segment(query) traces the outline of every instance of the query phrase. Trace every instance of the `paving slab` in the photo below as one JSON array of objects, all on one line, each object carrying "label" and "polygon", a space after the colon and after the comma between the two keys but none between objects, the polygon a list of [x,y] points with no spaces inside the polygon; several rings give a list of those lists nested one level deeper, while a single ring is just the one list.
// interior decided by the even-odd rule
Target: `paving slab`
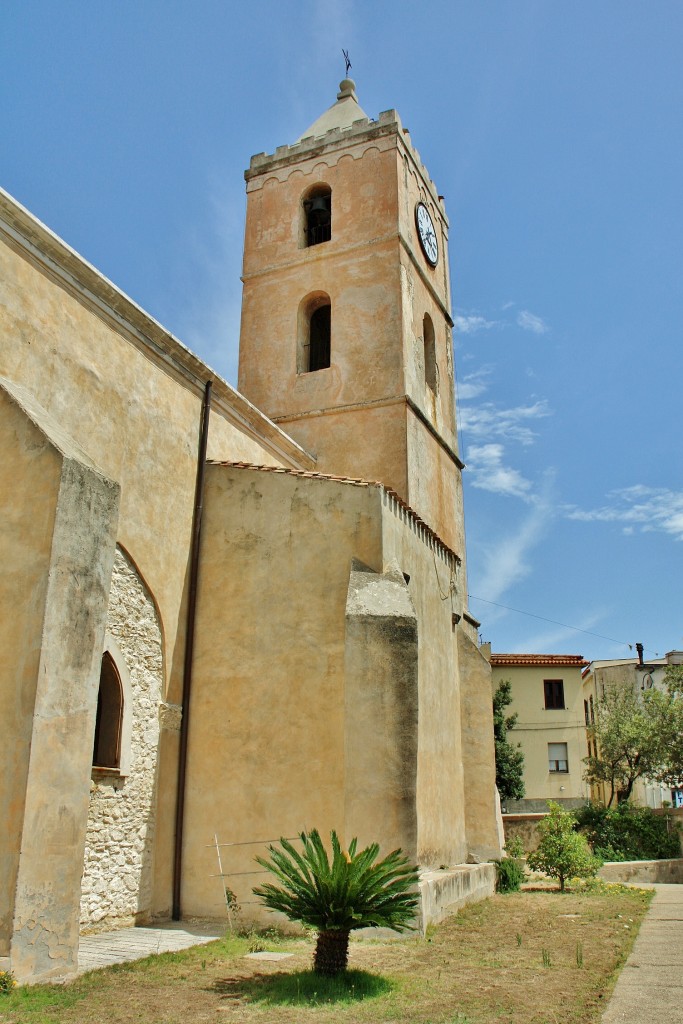
[{"label": "paving slab", "polygon": [[271,951],[260,951],[251,953],[245,954],[245,958],[273,962],[287,959],[293,956],[295,954],[290,953]]},{"label": "paving slab", "polygon": [[79,941],[78,974],[108,966],[132,961],[156,954],[177,951],[197,945],[203,945],[222,937],[226,931],[213,925],[174,923],[153,927],[134,927],[81,936]]},{"label": "paving slab", "polygon": [[655,894],[630,955],[619,977],[611,998],[603,1014],[602,1024],[670,1024],[683,1024],[683,885],[667,884],[654,884]]}]

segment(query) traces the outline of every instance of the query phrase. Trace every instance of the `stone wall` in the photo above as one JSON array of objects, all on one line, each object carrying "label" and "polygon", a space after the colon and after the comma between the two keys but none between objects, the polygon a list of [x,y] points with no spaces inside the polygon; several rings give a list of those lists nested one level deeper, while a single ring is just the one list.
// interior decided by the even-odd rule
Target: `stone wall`
[{"label": "stone wall", "polygon": [[502,814],[506,846],[514,838],[521,839],[526,855],[537,848],[539,840],[537,833],[538,822],[548,815],[541,813],[531,814]]},{"label": "stone wall", "polygon": [[620,862],[607,862],[600,868],[599,875],[604,881],[638,884],[667,883],[683,884],[683,859],[664,860]]},{"label": "stone wall", "polygon": [[92,930],[143,922],[150,918],[152,906],[152,878],[158,749],[161,714],[166,706],[161,704],[163,673],[161,632],[154,603],[132,564],[121,550],[117,549],[113,572],[108,613],[106,648],[115,660],[131,712],[129,730],[122,729],[121,773],[99,769],[93,769],[81,895],[81,929]]}]

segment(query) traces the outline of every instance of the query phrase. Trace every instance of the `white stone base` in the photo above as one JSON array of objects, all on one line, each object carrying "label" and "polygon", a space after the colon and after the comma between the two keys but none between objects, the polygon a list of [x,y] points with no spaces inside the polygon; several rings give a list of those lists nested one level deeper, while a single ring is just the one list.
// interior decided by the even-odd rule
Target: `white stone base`
[{"label": "white stone base", "polygon": [[495,893],[496,867],[492,862],[483,864],[465,864],[442,870],[425,871],[421,873],[419,885],[421,897],[421,926],[423,935],[429,925],[438,923],[467,904],[487,898]]}]

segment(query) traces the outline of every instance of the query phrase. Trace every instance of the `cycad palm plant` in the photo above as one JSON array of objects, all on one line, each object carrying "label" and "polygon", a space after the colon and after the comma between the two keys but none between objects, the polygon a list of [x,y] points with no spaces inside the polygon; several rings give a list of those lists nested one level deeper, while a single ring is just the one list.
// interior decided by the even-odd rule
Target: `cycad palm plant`
[{"label": "cycad palm plant", "polygon": [[280,848],[269,846],[270,859],[256,858],[259,864],[275,875],[281,885],[266,884],[253,890],[268,908],[281,912],[290,919],[317,929],[318,935],[314,959],[314,970],[320,974],[335,975],[346,970],[350,930],[367,927],[387,927],[402,931],[410,927],[418,904],[416,889],[418,878],[417,870],[398,849],[377,862],[380,847],[375,842],[357,854],[357,839],[353,839],[346,854],[343,850],[335,830],[331,832],[332,862],[316,829],[299,834],[304,847],[300,853],[287,839],[280,839]]}]

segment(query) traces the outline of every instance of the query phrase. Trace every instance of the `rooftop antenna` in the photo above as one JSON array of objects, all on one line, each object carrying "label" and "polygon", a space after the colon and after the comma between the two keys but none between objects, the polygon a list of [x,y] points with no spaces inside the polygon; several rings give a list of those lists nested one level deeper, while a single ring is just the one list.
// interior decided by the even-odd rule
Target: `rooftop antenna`
[{"label": "rooftop antenna", "polygon": [[348,79],[349,71],[352,66],[349,56],[348,50],[342,48],[342,52],[344,57],[346,74],[345,77]]}]

